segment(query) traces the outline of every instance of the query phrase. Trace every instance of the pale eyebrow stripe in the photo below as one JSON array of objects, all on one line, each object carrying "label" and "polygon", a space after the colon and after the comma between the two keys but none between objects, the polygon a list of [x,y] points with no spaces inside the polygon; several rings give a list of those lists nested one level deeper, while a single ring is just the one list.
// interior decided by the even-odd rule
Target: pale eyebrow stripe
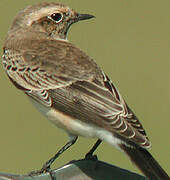
[{"label": "pale eyebrow stripe", "polygon": [[33,23],[33,22],[38,20],[39,19],[44,16],[47,16],[55,12],[59,12],[56,7],[55,5],[55,7],[51,7],[47,8],[48,7],[42,8],[36,12],[33,12],[28,15],[26,19],[28,27],[29,26]]}]

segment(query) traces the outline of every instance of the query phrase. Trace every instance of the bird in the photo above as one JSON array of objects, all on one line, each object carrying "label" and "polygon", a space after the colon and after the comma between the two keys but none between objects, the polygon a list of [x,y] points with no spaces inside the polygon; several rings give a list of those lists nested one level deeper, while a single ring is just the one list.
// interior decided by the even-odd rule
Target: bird
[{"label": "bird", "polygon": [[52,123],[57,127],[62,129],[68,134],[69,138],[68,142],[49,160],[45,163],[40,171],[42,173],[50,169],[51,164],[65,151],[73,145],[79,136],[98,139],[94,145],[86,155],[85,158],[92,158],[94,152],[103,140],[104,141],[114,146],[125,153],[131,160],[141,171],[145,176],[152,180],[170,180],[168,175],[154,158],[148,150],[152,146],[141,123],[123,98],[116,87],[102,69],[97,65],[95,61],[84,52],[66,39],[71,26],[78,22],[96,17],[89,14],[82,14],[77,12],[66,5],[54,2],[45,2],[29,6],[19,12],[14,19],[12,24],[8,32],[4,43],[3,50],[2,63],[7,75],[12,83],[29,98],[33,105]]}]

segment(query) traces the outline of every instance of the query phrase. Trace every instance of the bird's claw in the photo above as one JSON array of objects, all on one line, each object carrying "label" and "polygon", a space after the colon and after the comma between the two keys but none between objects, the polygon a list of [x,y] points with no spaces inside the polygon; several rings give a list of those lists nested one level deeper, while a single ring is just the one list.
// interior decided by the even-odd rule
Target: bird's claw
[{"label": "bird's claw", "polygon": [[44,164],[42,168],[40,170],[32,171],[27,175],[31,176],[35,176],[38,175],[49,172],[50,174],[51,170],[50,166],[47,166],[47,164]]},{"label": "bird's claw", "polygon": [[97,155],[94,155],[90,153],[87,153],[85,156],[86,161],[87,160],[90,160],[97,161],[98,159]]}]

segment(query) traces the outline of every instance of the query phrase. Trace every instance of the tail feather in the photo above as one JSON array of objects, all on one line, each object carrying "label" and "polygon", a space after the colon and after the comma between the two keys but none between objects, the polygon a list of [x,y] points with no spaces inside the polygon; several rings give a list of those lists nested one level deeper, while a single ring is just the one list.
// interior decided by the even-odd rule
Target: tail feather
[{"label": "tail feather", "polygon": [[134,147],[134,148],[126,146],[127,145],[121,144],[120,147],[130,158],[133,163],[143,172],[143,174],[151,180],[170,180],[170,177],[168,175],[159,164],[146,149],[139,147]]}]

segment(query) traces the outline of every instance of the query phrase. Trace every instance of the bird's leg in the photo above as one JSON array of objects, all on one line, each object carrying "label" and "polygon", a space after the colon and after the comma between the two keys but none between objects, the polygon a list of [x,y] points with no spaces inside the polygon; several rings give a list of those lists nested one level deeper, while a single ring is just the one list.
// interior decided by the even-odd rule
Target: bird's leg
[{"label": "bird's leg", "polygon": [[65,151],[75,143],[78,137],[76,136],[72,136],[72,139],[65,144],[56,154],[43,165],[42,169],[38,170],[40,171],[31,172],[30,175],[39,174],[43,173],[44,172],[50,172],[50,167],[55,160]]},{"label": "bird's leg", "polygon": [[101,143],[102,142],[99,138],[97,141],[90,150],[85,156],[85,159],[97,159],[97,156],[93,155],[94,152]]},{"label": "bird's leg", "polygon": [[78,137],[76,136],[74,136],[71,140],[64,145],[55,155],[44,164],[41,170],[41,172],[45,172],[49,170],[50,168],[50,167],[55,160],[65,151],[75,143]]}]

